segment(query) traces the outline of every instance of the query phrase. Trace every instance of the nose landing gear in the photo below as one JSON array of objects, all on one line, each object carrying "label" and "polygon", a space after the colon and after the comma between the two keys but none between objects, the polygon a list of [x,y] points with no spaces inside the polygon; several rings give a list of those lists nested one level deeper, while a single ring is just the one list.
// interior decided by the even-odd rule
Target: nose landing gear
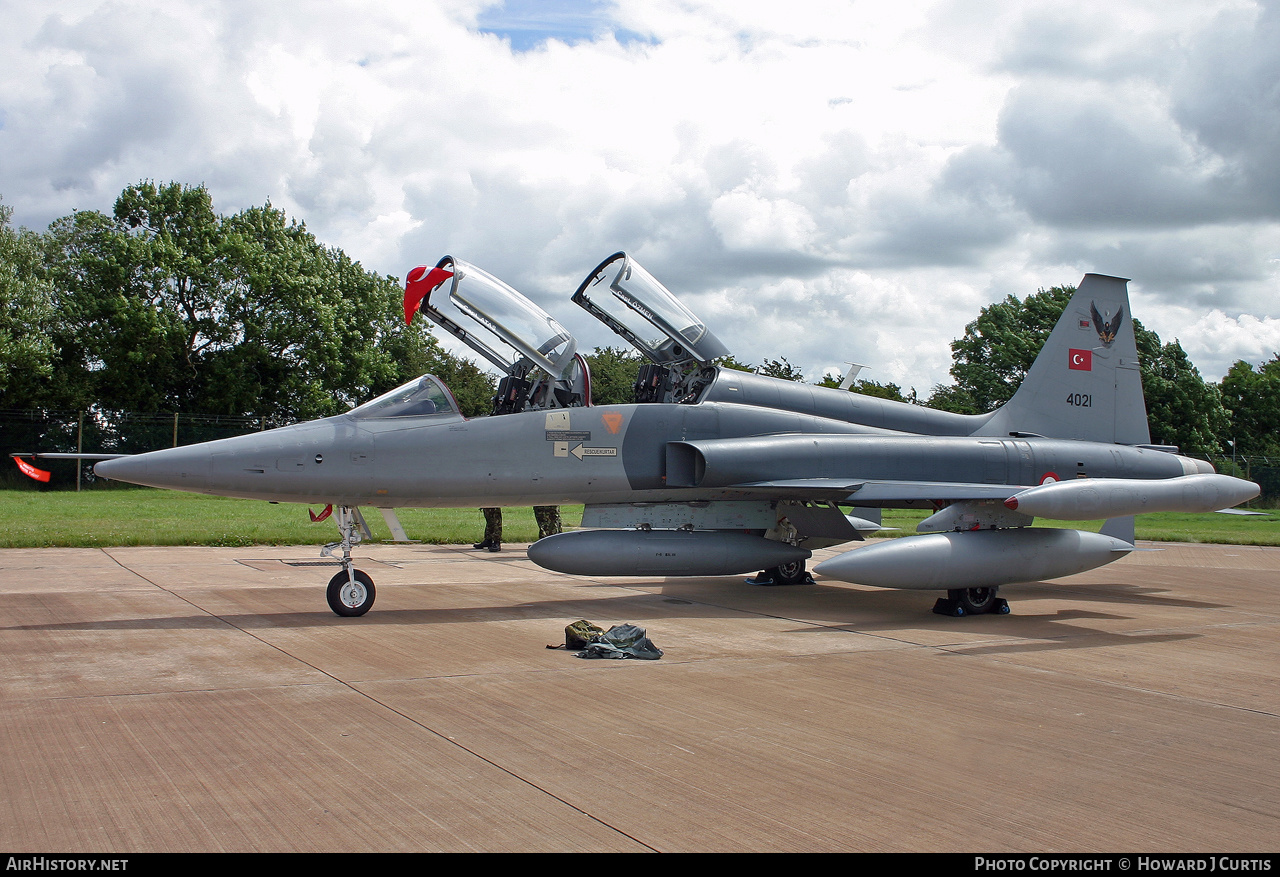
[{"label": "nose landing gear", "polygon": [[365,614],[373,605],[376,594],[372,578],[365,572],[354,568],[351,556],[351,547],[371,535],[357,507],[339,506],[335,511],[341,538],[339,542],[329,543],[321,549],[322,556],[332,557],[334,550],[340,547],[342,551],[342,571],[334,575],[328,585],[326,596],[329,606],[336,615],[347,617],[356,617]]}]

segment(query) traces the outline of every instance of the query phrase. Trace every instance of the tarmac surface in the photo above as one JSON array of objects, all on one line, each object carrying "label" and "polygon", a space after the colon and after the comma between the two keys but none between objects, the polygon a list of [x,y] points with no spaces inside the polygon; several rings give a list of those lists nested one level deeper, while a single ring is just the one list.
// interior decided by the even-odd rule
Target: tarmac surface
[{"label": "tarmac surface", "polygon": [[[823,580],[812,586],[758,587],[736,578],[594,580],[537,569],[516,545],[494,555],[457,546],[362,545],[356,555],[377,584],[377,604],[364,618],[340,619],[327,609],[323,588],[332,573],[312,547],[0,550],[0,849],[12,853],[195,851],[658,851],[1271,852],[1280,828],[1280,548],[1167,544],[1070,579],[1004,587],[1013,614],[955,619],[930,613],[936,593],[878,590]],[[584,660],[546,645],[563,643],[565,625],[577,620],[641,624],[666,655],[659,661]]]}]

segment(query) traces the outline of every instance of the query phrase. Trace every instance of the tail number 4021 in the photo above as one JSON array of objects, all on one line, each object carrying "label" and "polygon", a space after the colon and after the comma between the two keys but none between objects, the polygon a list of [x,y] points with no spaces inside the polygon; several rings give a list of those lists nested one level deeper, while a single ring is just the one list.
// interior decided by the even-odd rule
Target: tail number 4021
[{"label": "tail number 4021", "polygon": [[1079,407],[1091,407],[1092,403],[1092,398],[1091,394],[1069,393],[1066,398],[1066,404]]}]

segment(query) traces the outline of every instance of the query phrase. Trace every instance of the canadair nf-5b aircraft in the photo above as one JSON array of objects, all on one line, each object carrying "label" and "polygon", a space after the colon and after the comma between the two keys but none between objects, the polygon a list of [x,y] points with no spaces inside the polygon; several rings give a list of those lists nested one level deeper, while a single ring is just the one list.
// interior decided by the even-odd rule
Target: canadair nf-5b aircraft
[{"label": "canadair nf-5b aircraft", "polygon": [[[572,299],[643,354],[633,404],[591,405],[590,374],[570,332],[520,293],[478,268],[449,256],[409,272],[405,297],[406,320],[420,311],[502,373],[492,416],[467,419],[441,381],[429,374],[338,416],[255,434],[98,462],[97,475],[136,484],[216,495],[333,506],[341,538],[323,549],[331,557],[340,547],[342,568],[328,584],[328,603],[339,616],[362,616],[375,602],[374,582],[352,563],[351,547],[369,535],[359,507],[393,508],[585,505],[582,529],[540,539],[527,550],[531,560],[550,571],[593,576],[718,576],[757,572],[754,583],[789,584],[811,581],[805,566],[814,549],[859,542],[879,529],[882,508],[929,509],[916,535],[855,548],[821,563],[813,571],[832,579],[873,586],[946,592],[933,609],[949,615],[1008,612],[1000,585],[1067,576],[1112,562],[1134,550],[1133,514],[1160,511],[1206,512],[1230,507],[1258,495],[1257,484],[1213,472],[1212,466],[1150,442],[1125,279],[1087,273],[1014,397],[991,414],[963,415],[718,367],[728,350],[704,323],[626,253],[602,261],[580,285]],[[1108,519],[1101,532],[1031,526],[1035,518],[1075,521]]]}]

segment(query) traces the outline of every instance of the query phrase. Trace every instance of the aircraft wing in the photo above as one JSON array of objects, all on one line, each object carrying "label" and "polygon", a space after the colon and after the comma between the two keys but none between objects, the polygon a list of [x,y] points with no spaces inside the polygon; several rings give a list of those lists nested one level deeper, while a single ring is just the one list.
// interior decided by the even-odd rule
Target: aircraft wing
[{"label": "aircraft wing", "polygon": [[9,455],[14,458],[31,457],[44,459],[67,460],[75,459],[99,461],[115,459],[133,455],[117,453],[88,453],[54,452],[26,453],[14,452]]},{"label": "aircraft wing", "polygon": [[981,483],[906,481],[872,481],[867,483],[854,495],[859,504],[870,505],[883,502],[943,500],[981,500],[992,499],[1003,500],[1025,489],[1025,486]]},{"label": "aircraft wing", "polygon": [[822,478],[761,481],[730,485],[729,489],[755,493],[761,493],[778,498],[813,500],[844,501],[864,486],[867,482],[851,481],[844,479]]},{"label": "aircraft wing", "polygon": [[867,506],[900,502],[915,502],[995,499],[1003,500],[1024,490],[1026,486],[944,482],[875,480],[859,481],[829,478],[812,478],[763,481],[729,485],[730,489],[763,493],[786,498],[850,501]]}]

